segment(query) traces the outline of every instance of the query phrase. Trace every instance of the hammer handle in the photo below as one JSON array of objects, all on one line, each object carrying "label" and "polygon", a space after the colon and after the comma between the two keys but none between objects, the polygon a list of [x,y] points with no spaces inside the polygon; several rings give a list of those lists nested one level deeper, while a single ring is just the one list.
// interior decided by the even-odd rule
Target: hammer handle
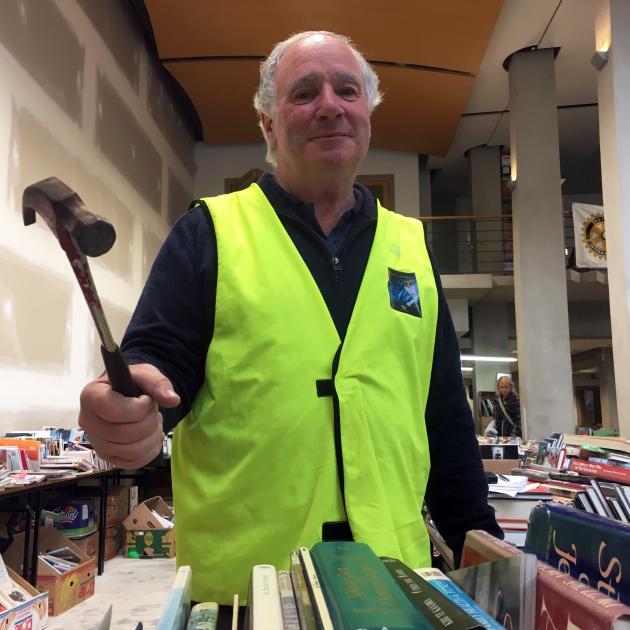
[{"label": "hammer handle", "polygon": [[118,346],[112,351],[107,350],[101,345],[101,351],[108,377],[113,390],[127,397],[139,397],[142,393],[133,379],[129,367]]}]

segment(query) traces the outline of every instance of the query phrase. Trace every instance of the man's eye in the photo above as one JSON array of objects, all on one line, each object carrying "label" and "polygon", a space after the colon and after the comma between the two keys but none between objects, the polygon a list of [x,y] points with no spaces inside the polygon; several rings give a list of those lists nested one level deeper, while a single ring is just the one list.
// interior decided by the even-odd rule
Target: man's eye
[{"label": "man's eye", "polygon": [[309,90],[303,89],[305,90],[300,90],[295,93],[294,96],[294,100],[299,101],[307,101],[313,98],[314,94],[313,90]]},{"label": "man's eye", "polygon": [[357,97],[358,95],[358,91],[356,87],[352,86],[344,86],[338,90],[338,92],[341,96],[346,97]]}]

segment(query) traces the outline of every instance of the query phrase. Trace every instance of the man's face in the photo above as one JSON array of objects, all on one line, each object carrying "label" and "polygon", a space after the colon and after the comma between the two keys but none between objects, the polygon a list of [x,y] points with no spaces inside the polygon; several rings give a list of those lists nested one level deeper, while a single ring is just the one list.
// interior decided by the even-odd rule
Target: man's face
[{"label": "man's face", "polygon": [[261,116],[269,140],[276,150],[279,172],[294,172],[305,174],[309,172],[342,168],[357,171],[367,152],[371,133],[369,110],[359,63],[346,45],[335,39],[315,36],[292,46],[281,59],[276,72],[277,88],[277,109],[273,119]]}]

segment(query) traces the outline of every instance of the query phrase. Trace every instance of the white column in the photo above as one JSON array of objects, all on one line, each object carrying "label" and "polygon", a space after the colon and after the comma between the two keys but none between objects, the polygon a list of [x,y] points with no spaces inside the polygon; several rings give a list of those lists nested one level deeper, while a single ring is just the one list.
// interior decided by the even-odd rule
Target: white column
[{"label": "white column", "polygon": [[[470,186],[473,215],[494,216],[502,215],[501,181],[501,150],[499,146],[489,146],[484,145],[471,148],[466,152],[469,162]],[[503,236],[502,221],[486,220],[475,221],[476,272],[481,273],[491,273],[503,270]]]},{"label": "white column", "polygon": [[630,371],[630,3],[626,0],[599,0],[595,28],[595,42],[597,51],[608,51],[608,61],[598,74],[599,121],[602,183],[605,215],[609,295],[613,350],[619,427],[622,437],[630,438],[630,389],[627,384]]},{"label": "white column", "polygon": [[516,184],[512,197],[513,209],[515,304],[520,395],[525,436],[532,438],[542,438],[555,431],[574,432],[575,420],[572,393],[572,375],[570,351],[566,277],[564,251],[558,129],[553,48],[513,53],[506,62],[509,74],[512,177]]},{"label": "white column", "polygon": [[602,423],[603,427],[619,428],[619,419],[617,403],[616,386],[616,382],[613,362],[614,358],[611,348],[601,348],[601,360],[599,364],[600,400]]}]

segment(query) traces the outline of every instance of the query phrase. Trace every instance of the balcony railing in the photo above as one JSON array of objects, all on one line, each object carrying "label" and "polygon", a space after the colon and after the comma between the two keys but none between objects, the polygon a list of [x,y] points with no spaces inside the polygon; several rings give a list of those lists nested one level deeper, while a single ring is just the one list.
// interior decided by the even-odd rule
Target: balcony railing
[{"label": "balcony railing", "polygon": [[[427,237],[427,241],[442,274],[466,274],[485,273],[511,275],[514,269],[513,252],[513,231],[511,215],[469,215],[467,216],[441,216],[421,217]],[[566,268],[574,267],[574,236],[572,215],[568,213],[563,215],[564,245]]]}]

